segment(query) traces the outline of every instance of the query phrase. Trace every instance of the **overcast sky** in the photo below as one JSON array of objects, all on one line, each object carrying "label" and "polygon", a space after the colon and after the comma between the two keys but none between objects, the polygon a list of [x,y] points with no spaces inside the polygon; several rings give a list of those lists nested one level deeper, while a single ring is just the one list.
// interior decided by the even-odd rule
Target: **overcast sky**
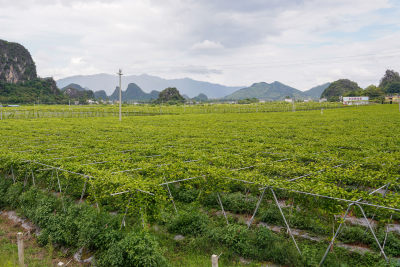
[{"label": "overcast sky", "polygon": [[125,74],[140,74],[145,73],[166,78],[180,78],[184,77],[230,85],[248,85],[259,81],[272,82],[276,80],[299,89],[304,90],[316,85],[341,78],[348,78],[358,82],[360,86],[365,87],[370,84],[377,84],[387,68],[400,71],[400,0],[322,0],[318,1],[284,0],[120,0],[101,1],[87,0],[0,0],[0,39],[22,43],[30,52],[35,60],[40,77],[51,76],[57,79],[73,75],[104,73],[115,73],[121,67]]}]

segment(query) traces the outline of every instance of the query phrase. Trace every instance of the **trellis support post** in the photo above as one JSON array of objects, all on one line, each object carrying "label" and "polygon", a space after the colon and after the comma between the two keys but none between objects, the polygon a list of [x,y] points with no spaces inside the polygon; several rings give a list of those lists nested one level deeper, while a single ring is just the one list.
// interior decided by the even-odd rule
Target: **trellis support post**
[{"label": "trellis support post", "polygon": [[131,198],[133,197],[130,197],[127,205],[126,208],[123,218],[121,222],[121,224],[120,228],[121,230],[123,225],[125,228],[126,224],[125,219],[126,217],[130,202],[131,202]]},{"label": "trellis support post", "polygon": [[265,187],[256,205],[256,207],[251,218],[250,219],[247,224],[249,229],[249,227],[250,227],[253,221],[258,210],[264,196],[265,192],[267,188],[268,187]]},{"label": "trellis support post", "polygon": [[[177,215],[178,212],[175,204],[174,199],[170,190],[169,185],[170,184],[166,184],[167,189],[170,197],[172,201],[174,209]],[[164,180],[166,183],[166,180],[164,176]]]},{"label": "trellis support post", "polygon": [[272,194],[274,198],[276,205],[277,205],[280,212],[284,221],[288,231],[294,243],[296,248],[298,251],[300,255],[302,255],[300,250],[294,237],[289,226],[282,210],[280,206],[277,198],[273,189],[271,187],[270,189]]},{"label": "trellis support post", "polygon": [[227,225],[229,225],[229,222],[227,216],[223,207],[222,201],[221,200],[220,195],[221,194],[217,193],[218,203],[219,201],[220,206],[226,221]]},{"label": "trellis support post", "polygon": [[32,177],[32,181],[34,186],[36,186],[35,181],[34,173],[33,172],[33,168],[31,171]]},{"label": "trellis support post", "polygon": [[381,253],[387,262],[388,262],[388,259],[379,241],[376,236],[374,231],[367,217],[366,216],[364,211],[362,207],[358,203],[354,204],[359,208],[362,213],[363,217],[364,217],[369,228],[379,248],[381,252]]},{"label": "trellis support post", "polygon": [[11,170],[13,182],[15,185],[16,180],[15,179],[14,171],[13,170],[13,166],[11,166]]},{"label": "trellis support post", "polygon": [[63,198],[62,193],[62,191],[60,181],[58,174],[58,170],[56,168],[56,175],[58,182],[60,194],[61,199],[64,212],[64,213],[66,212]]},{"label": "trellis support post", "polygon": [[88,177],[86,177],[83,187],[83,189],[81,195],[79,203],[80,201],[80,204],[83,200],[84,194],[85,192],[88,179]]},{"label": "trellis support post", "polygon": [[324,255],[319,264],[319,266],[321,266],[325,260],[336,238],[340,232],[342,225],[343,225],[346,218],[350,210],[350,209],[354,204],[355,203],[350,203],[343,217],[341,222],[338,227],[327,248]]}]

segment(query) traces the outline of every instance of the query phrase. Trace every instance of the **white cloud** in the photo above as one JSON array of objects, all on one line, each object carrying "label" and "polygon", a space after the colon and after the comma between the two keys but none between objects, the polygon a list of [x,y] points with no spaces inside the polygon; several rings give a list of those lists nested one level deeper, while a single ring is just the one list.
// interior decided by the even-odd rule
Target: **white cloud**
[{"label": "white cloud", "polygon": [[197,43],[196,43],[190,48],[193,50],[212,50],[224,48],[224,47],[220,42],[216,42],[208,40],[204,40],[204,41]]},{"label": "white cloud", "polygon": [[398,21],[400,9],[396,3],[388,0],[335,0],[320,1],[316,0],[271,1],[255,0],[242,1],[236,0],[141,0],[135,1],[123,0],[105,1],[29,0],[0,1],[0,38],[21,43],[30,50],[36,63],[39,75],[59,78],[75,74],[114,73],[121,67],[126,74],[148,73],[169,78],[178,78],[184,76],[232,85],[245,85],[260,81],[270,82],[277,80],[300,89],[306,89],[321,83],[341,78],[353,79],[363,86],[378,82],[387,67],[400,71],[400,25]]},{"label": "white cloud", "polygon": [[81,57],[72,57],[70,61],[72,65],[79,65],[85,62],[83,60]]}]

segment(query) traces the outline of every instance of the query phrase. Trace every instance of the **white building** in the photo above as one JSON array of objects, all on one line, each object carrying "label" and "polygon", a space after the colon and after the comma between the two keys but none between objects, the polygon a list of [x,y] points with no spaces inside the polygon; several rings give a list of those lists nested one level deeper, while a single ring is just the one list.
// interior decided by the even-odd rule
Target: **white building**
[{"label": "white building", "polygon": [[368,105],[369,103],[369,97],[367,96],[359,96],[355,97],[343,97],[343,104],[346,105]]}]

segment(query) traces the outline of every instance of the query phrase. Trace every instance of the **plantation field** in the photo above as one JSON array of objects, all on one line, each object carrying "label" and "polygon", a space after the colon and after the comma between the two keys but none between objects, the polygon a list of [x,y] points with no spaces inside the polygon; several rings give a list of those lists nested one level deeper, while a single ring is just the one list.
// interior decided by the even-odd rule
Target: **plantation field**
[{"label": "plantation field", "polygon": [[[399,170],[399,147],[400,141],[398,129],[400,122],[396,106],[372,106],[341,110],[325,110],[323,114],[318,111],[286,113],[271,113],[186,115],[124,118],[122,124],[114,118],[94,118],[89,120],[71,119],[55,119],[20,121],[3,121],[1,127],[1,155],[3,168],[11,167],[29,169],[46,169],[40,163],[87,175],[93,197],[104,198],[112,192],[141,189],[162,195],[163,187],[157,185],[165,182],[205,175],[202,183],[210,190],[223,190],[228,177],[256,182],[261,185],[270,185],[324,194],[353,200],[375,198],[366,194],[370,188],[376,188],[390,182],[395,186]],[[398,208],[400,201],[395,195],[387,195],[383,204]],[[59,175],[65,177],[65,183],[70,179],[82,182],[87,178],[61,171]],[[289,182],[288,180],[311,173],[312,175]]]},{"label": "plantation field", "polygon": [[[274,200],[274,194],[263,188],[274,189],[279,199],[289,203],[282,212],[291,218],[305,216],[311,220],[304,223],[288,222],[298,228],[325,235],[328,241],[339,222],[334,216],[343,215],[349,203],[364,205],[366,215],[380,223],[388,222],[392,223],[399,219],[400,197],[398,193],[400,170],[400,114],[396,105],[379,105],[338,109],[313,110],[290,112],[261,112],[261,108],[254,106],[246,112],[231,112],[227,110],[210,108],[209,112],[174,112],[185,107],[169,107],[172,115],[138,116],[124,116],[121,123],[113,116],[86,118],[43,118],[0,121],[0,168],[7,177],[26,186],[34,185],[77,200],[82,199],[103,210],[118,212],[138,219],[139,224],[157,221],[165,212],[173,214],[175,204],[178,210],[187,208],[186,203],[197,203],[189,209],[206,207],[220,209],[219,200],[225,205],[229,214],[226,220],[232,223],[234,214],[242,214],[248,220],[257,206],[257,200],[266,194],[263,205]],[[261,207],[260,216],[255,220],[285,226],[285,222],[279,217],[279,210],[267,210]],[[387,246],[389,256],[400,257],[400,238],[393,233]],[[239,208],[231,205],[235,196],[242,201]],[[383,239],[386,231],[382,228],[379,238]],[[354,211],[352,215],[361,218],[360,212]]]},{"label": "plantation field", "polygon": [[[333,102],[325,102],[321,103],[315,102],[296,102],[295,105],[285,102],[267,102],[265,103],[242,104],[206,103],[201,104],[168,105],[145,104],[129,105],[123,104],[122,116],[148,115],[189,114],[226,113],[247,113],[270,112],[283,112],[296,110],[299,111],[322,109],[340,108],[345,107],[341,103]],[[119,117],[119,107],[116,103],[115,105],[27,105],[16,107],[0,107],[1,119],[19,119],[42,118],[50,118],[54,117],[69,118],[102,117]]]}]

